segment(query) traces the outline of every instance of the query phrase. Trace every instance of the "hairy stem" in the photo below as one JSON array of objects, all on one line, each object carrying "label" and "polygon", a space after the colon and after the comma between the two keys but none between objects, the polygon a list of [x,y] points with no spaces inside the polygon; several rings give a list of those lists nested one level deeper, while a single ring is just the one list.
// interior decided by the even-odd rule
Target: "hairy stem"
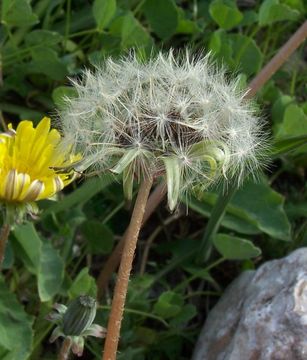
[{"label": "hairy stem", "polygon": [[104,350],[102,358],[104,360],[115,360],[118,346],[121,324],[124,310],[125,302],[134,255],[139,234],[143,221],[145,210],[153,180],[151,176],[144,179],[139,190],[125,240],[122,256],[113,298],[111,310],[108,323],[107,332]]},{"label": "hairy stem", "polygon": [[280,49],[277,53],[269,62],[251,82],[248,87],[249,87],[249,91],[246,96],[246,98],[252,98],[256,93],[273,75],[286,61],[295,50],[300,46],[307,36],[307,21],[305,21],[295,33],[291,37]]},{"label": "hairy stem", "polygon": [[[126,231],[108,259],[99,275],[97,283],[98,292],[97,297],[99,300],[102,296],[104,289],[106,288],[111,276],[114,272],[118,266],[122,254],[128,231]],[[163,199],[166,193],[166,187],[165,183],[160,183],[154,190],[150,196],[146,205],[145,211],[142,222],[142,226],[147,221],[160,203]]]},{"label": "hairy stem", "polygon": [[7,223],[5,223],[2,227],[2,228],[0,232],[0,269],[1,271],[3,261],[4,259],[5,251],[8,238],[10,231],[10,225]]},{"label": "hairy stem", "polygon": [[67,360],[69,358],[70,350],[72,345],[72,341],[70,337],[66,337],[62,344],[59,355],[58,360]]}]

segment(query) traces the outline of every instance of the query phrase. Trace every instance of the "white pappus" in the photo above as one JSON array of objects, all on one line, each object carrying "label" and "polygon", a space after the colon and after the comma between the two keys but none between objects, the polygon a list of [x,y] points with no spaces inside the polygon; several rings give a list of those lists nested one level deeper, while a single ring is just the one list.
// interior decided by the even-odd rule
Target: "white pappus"
[{"label": "white pappus", "polygon": [[149,173],[155,176],[166,176],[169,208],[173,210],[182,194],[197,187],[203,189],[218,181],[234,181],[239,185],[247,174],[255,175],[263,163],[267,147],[267,143],[262,120],[258,117],[250,100],[244,99],[244,92],[240,90],[238,80],[229,78],[222,69],[213,64],[209,56],[194,56],[187,50],[176,55],[171,49],[168,53],[160,53],[148,60],[140,60],[134,52],[117,60],[107,58],[105,63],[93,71],[85,70],[81,81],[72,81],[78,95],[74,98],[67,99],[67,108],[60,115],[64,135],[76,145],[77,150],[82,152],[84,159],[84,167],[91,166],[102,172],[108,170],[123,175],[124,192],[127,197],[131,198],[134,179],[140,180]]}]

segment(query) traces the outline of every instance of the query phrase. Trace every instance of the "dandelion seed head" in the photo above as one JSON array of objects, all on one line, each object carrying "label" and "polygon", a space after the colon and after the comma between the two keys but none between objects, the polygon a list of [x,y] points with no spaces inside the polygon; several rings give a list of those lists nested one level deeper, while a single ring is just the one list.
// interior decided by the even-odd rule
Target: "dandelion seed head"
[{"label": "dandelion seed head", "polygon": [[165,174],[168,186],[168,196],[170,208],[174,208],[182,191],[188,191],[199,184],[205,189],[217,181],[235,181],[239,184],[245,176],[258,170],[265,152],[266,138],[262,123],[251,103],[246,100],[237,80],[229,78],[223,69],[219,68],[210,60],[210,56],[193,56],[187,51],[176,56],[172,50],[165,54],[161,52],[156,56],[146,61],[139,60],[134,52],[116,61],[109,57],[104,64],[93,71],[85,70],[81,80],[72,82],[78,94],[75,98],[67,99],[67,108],[60,115],[65,136],[74,142],[78,151],[84,153],[84,159],[99,171],[110,171],[123,174],[125,191],[128,198],[132,193],[133,178],[137,177],[139,181],[147,174]]}]

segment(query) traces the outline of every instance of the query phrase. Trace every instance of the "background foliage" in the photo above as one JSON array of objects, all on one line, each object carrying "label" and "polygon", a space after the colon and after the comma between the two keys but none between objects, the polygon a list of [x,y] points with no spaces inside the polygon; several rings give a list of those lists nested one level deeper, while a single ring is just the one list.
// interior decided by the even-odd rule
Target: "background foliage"
[{"label": "background foliage", "polygon": [[[216,59],[238,74],[244,87],[302,22],[306,14],[303,0],[215,0],[211,1],[199,0],[52,0],[2,0],[0,37],[1,51],[0,84],[0,119],[2,124],[27,119],[37,121],[47,114],[56,116],[56,109],[64,106],[63,96],[75,96],[66,77],[77,77],[85,66],[92,68],[109,55],[116,57],[133,47],[147,56],[160,49],[189,47],[195,50],[212,51]],[[215,250],[207,266],[197,264],[193,259],[186,259],[186,253],[198,247],[216,197],[214,192],[206,193],[199,199],[190,199],[188,217],[185,204],[176,214],[169,214],[163,203],[142,232],[130,288],[118,359],[188,359],[208,310],[216,301],[227,284],[243,270],[254,268],[264,261],[283,256],[295,248],[307,245],[307,197],[306,178],[307,146],[300,146],[293,151],[275,156],[270,168],[258,183],[247,182],[235,195],[229,205],[219,233],[214,240]],[[96,294],[95,279],[118,238],[123,233],[129,218],[129,205],[124,202],[120,185],[104,177],[100,179],[86,177],[59,196],[59,202],[43,201],[40,205],[42,212],[38,218],[17,226],[11,235],[4,266],[5,270],[0,282],[0,357],[5,360],[24,359],[56,359],[56,347],[48,344],[51,327],[44,319],[53,302],[65,302],[81,293]],[[266,118],[273,141],[286,140],[279,144],[286,149],[294,136],[301,136],[300,144],[307,134],[306,69],[306,52],[302,46],[258,94],[259,107]],[[96,322],[106,325],[113,283],[101,303]],[[84,359],[99,359],[102,345],[97,340],[88,340]]]}]

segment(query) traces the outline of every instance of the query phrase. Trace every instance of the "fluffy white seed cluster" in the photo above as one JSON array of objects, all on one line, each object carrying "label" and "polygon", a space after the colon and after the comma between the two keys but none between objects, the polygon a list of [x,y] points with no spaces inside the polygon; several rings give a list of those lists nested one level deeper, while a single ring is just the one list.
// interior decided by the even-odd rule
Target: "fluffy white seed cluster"
[{"label": "fluffy white seed cluster", "polygon": [[241,182],[245,175],[249,173],[254,174],[262,161],[266,142],[261,123],[250,102],[246,101],[237,80],[228,79],[224,71],[212,64],[208,56],[193,56],[187,51],[176,56],[172,52],[162,53],[147,61],[142,61],[133,53],[118,60],[107,59],[104,64],[93,72],[86,70],[80,81],[72,81],[77,93],[77,98],[67,99],[67,109],[61,113],[62,127],[67,138],[72,138],[78,149],[84,154],[84,167],[93,166],[99,171],[109,170],[118,174],[123,173],[124,192],[128,198],[132,196],[132,188],[134,179],[140,180],[148,174],[166,176],[168,191],[168,201],[170,209],[174,209],[180,196],[186,191],[195,187],[203,189],[220,180]]}]

